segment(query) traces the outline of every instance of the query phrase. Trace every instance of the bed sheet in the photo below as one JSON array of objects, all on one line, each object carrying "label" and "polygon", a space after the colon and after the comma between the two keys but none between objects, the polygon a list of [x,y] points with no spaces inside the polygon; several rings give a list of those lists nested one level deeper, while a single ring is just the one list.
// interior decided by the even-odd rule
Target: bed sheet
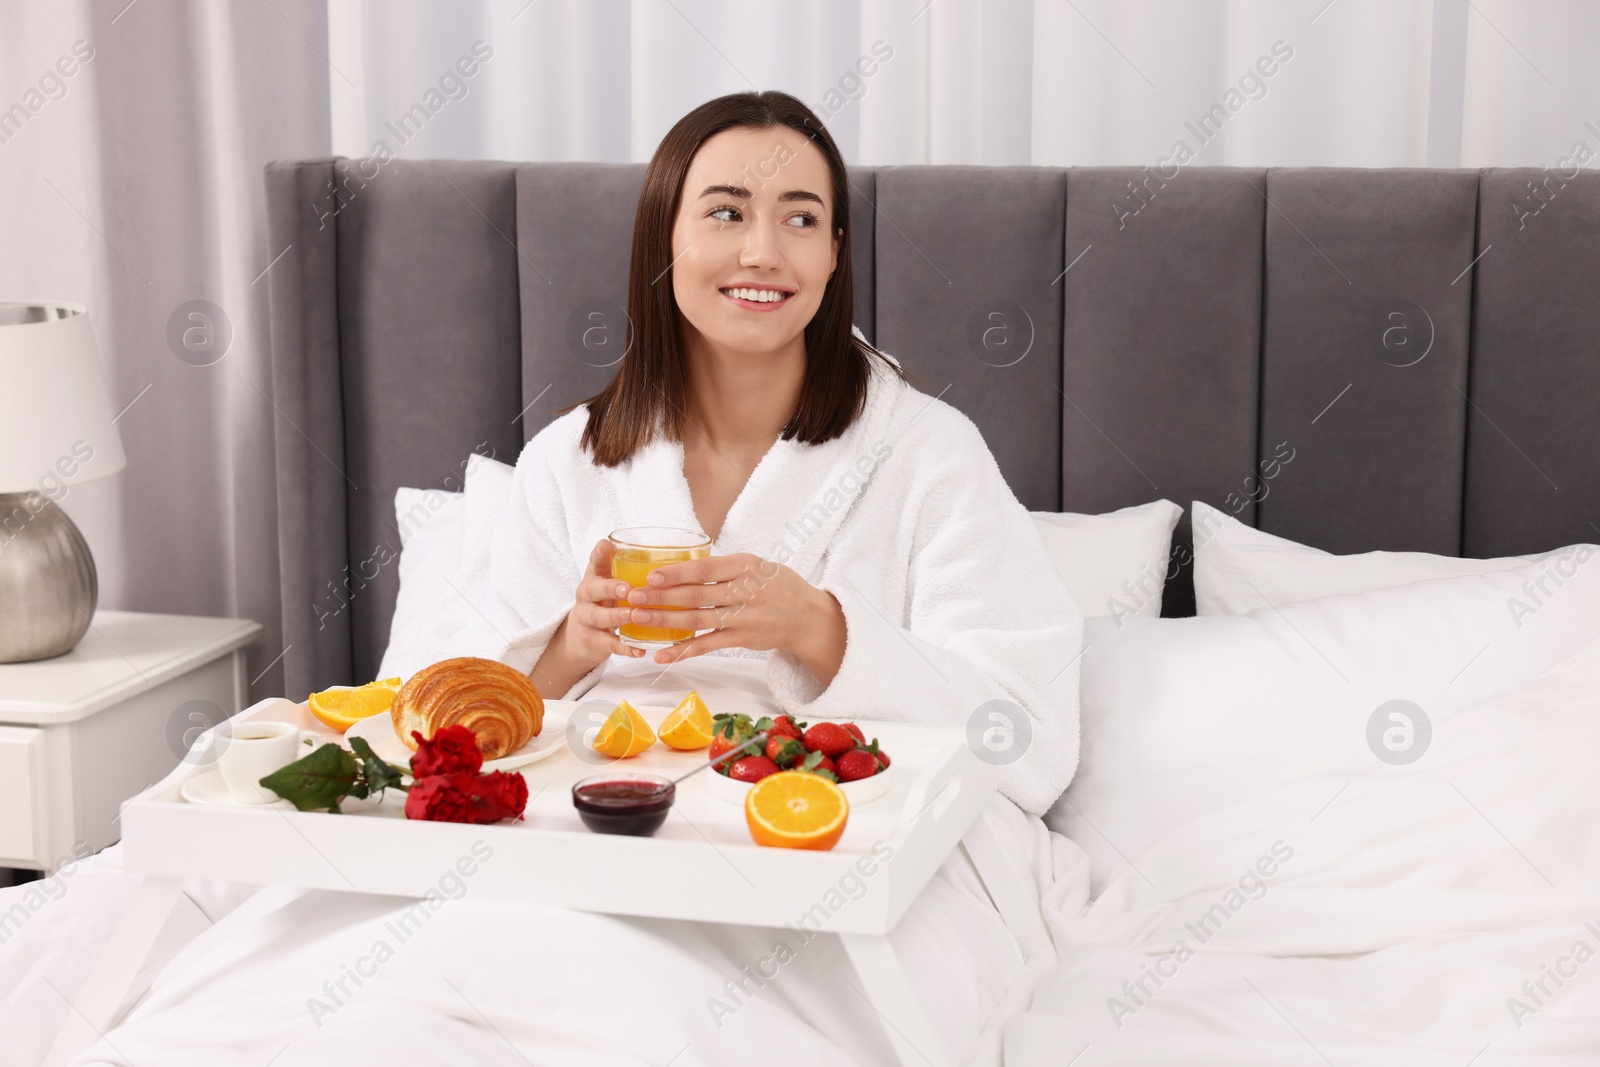
[{"label": "bed sheet", "polygon": [[1006,1033],[1007,1063],[1060,1065],[1357,1063],[1423,1065],[1600,1063],[1600,759],[1600,646],[1596,644],[1524,687],[1436,720],[1430,748],[1413,764],[1395,765],[1377,758],[1332,761],[1306,775],[1204,813],[1139,856],[1085,909],[1047,908],[1062,963]]}]

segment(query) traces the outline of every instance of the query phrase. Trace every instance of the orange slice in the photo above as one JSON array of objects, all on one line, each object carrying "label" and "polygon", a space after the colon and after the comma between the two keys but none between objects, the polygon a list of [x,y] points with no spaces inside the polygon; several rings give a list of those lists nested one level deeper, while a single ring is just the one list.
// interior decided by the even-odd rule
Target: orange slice
[{"label": "orange slice", "polygon": [[653,744],[656,737],[646,720],[626,701],[622,701],[613,711],[601,726],[593,741],[593,748],[603,755],[620,759],[635,756]]},{"label": "orange slice", "polygon": [[745,801],[745,815],[752,838],[758,845],[801,849],[830,850],[837,844],[846,826],[849,812],[848,800],[839,786],[818,775],[784,770],[761,779],[750,788]]},{"label": "orange slice", "polygon": [[661,723],[658,734],[661,741],[672,748],[686,751],[704,748],[711,743],[713,735],[711,714],[697,691],[691,691]]},{"label": "orange slice", "polygon": [[401,683],[400,677],[379,680],[356,687],[337,686],[308,696],[308,710],[319,720],[332,729],[342,733],[361,719],[388,712]]}]

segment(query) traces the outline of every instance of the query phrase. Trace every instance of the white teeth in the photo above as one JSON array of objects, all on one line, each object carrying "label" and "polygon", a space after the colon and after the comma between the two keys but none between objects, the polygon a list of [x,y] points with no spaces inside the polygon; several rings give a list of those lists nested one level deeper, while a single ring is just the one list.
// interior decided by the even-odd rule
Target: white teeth
[{"label": "white teeth", "polygon": [[786,294],[773,290],[763,290],[743,288],[721,290],[726,294],[735,297],[760,302],[775,302],[785,298]]}]

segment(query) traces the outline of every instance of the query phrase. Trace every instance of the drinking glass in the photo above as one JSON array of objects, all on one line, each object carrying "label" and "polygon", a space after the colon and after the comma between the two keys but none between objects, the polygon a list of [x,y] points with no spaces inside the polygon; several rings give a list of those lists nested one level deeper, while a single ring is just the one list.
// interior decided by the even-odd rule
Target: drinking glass
[{"label": "drinking glass", "polygon": [[[612,576],[637,588],[645,587],[649,572],[666,565],[707,557],[711,554],[711,540],[699,531],[667,527],[636,527],[617,530],[608,537],[614,551],[611,566]],[[662,649],[693,637],[696,630],[626,623],[617,630],[619,637],[624,644],[649,650]],[[652,605],[648,610],[689,610],[685,608]]]}]

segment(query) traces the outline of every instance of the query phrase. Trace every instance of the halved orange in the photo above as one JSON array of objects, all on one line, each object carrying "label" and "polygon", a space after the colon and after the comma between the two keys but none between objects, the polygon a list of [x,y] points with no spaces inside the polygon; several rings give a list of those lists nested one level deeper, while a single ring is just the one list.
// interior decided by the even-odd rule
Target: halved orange
[{"label": "halved orange", "polygon": [[848,820],[849,807],[846,795],[838,785],[818,775],[802,772],[782,771],[760,779],[748,791],[745,802],[745,815],[752,838],[758,845],[813,850],[831,850],[839,841]]},{"label": "halved orange", "polygon": [[704,748],[712,742],[712,719],[709,711],[697,691],[691,691],[661,723],[658,732],[659,739],[669,747],[686,751]]},{"label": "halved orange", "polygon": [[616,758],[628,758],[639,754],[654,743],[655,735],[648,723],[627,701],[621,701],[601,726],[593,741],[593,748],[601,754]]},{"label": "halved orange", "polygon": [[307,705],[310,712],[328,727],[341,733],[360,720],[378,714],[388,712],[397,692],[401,686],[401,679],[397,677],[375,681],[351,688],[341,686],[310,694]]}]

